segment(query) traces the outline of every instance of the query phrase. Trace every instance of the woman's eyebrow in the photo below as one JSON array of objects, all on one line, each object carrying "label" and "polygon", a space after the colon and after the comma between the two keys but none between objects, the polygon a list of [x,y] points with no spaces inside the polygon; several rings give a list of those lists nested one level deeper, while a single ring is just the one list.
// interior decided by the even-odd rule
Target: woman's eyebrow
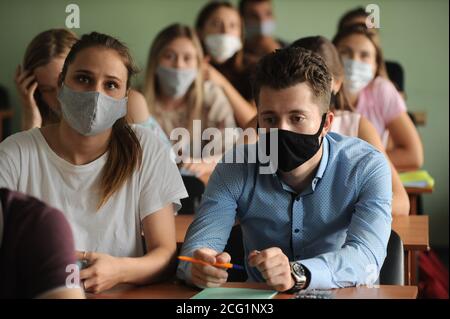
[{"label": "woman's eyebrow", "polygon": [[91,75],[93,75],[93,72],[90,71],[85,69],[79,69],[74,71],[77,73],[83,73]]},{"label": "woman's eyebrow", "polygon": [[111,75],[106,75],[107,78],[116,80],[117,81],[122,82],[122,79],[118,78],[117,76]]},{"label": "woman's eyebrow", "polygon": [[[85,69],[78,69],[80,70],[76,70],[75,73],[80,73],[90,75],[94,75],[94,73],[89,70]],[[123,82],[119,77],[112,75],[108,75],[104,76],[110,79],[113,79],[118,81]]]}]

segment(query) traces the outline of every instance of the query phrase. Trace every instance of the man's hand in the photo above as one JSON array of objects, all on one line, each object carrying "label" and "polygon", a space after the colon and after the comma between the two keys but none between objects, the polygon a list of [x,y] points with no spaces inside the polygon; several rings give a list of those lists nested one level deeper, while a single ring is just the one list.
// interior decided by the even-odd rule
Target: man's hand
[{"label": "man's hand", "polygon": [[262,275],[268,285],[278,291],[282,292],[291,289],[295,283],[293,278],[292,278],[290,265],[288,257],[284,254],[280,248],[276,247],[272,247],[262,251],[252,251],[249,255],[248,262],[251,267],[256,267]]},{"label": "man's hand", "polygon": [[[227,271],[225,269],[203,264],[192,263],[191,274],[191,279],[192,283],[201,288],[206,288],[219,287],[227,281],[228,275]],[[221,263],[229,263],[231,259],[230,255],[227,252],[219,253],[209,248],[202,248],[195,251],[193,255],[194,258],[203,261],[208,264]]]}]

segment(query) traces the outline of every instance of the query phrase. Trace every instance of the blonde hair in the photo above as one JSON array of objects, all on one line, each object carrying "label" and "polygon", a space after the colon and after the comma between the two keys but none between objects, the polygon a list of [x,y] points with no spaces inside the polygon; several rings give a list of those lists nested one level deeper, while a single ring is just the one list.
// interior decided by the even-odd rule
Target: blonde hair
[{"label": "blonde hair", "polygon": [[[146,100],[151,114],[155,114],[158,96],[161,94],[156,75],[156,70],[162,53],[169,43],[178,38],[188,38],[193,44],[197,53],[198,68],[200,69],[203,62],[203,53],[201,45],[195,31],[188,26],[177,24],[172,24],[161,31],[156,37],[151,47],[148,59],[146,76],[143,91]],[[203,99],[203,85],[204,79],[201,71],[199,71],[196,78],[186,94],[187,98],[187,102],[188,114],[185,127],[192,133],[192,121],[196,119],[200,119],[202,113]]]}]

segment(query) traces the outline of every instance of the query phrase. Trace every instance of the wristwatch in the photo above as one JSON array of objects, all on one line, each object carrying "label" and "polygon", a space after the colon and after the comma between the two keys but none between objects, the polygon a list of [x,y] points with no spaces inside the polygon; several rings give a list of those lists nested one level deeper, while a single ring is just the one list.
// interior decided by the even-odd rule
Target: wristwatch
[{"label": "wristwatch", "polygon": [[292,262],[290,263],[291,269],[291,274],[294,280],[294,285],[290,290],[290,292],[294,292],[299,291],[306,288],[309,283],[309,271],[299,263],[297,262]]}]

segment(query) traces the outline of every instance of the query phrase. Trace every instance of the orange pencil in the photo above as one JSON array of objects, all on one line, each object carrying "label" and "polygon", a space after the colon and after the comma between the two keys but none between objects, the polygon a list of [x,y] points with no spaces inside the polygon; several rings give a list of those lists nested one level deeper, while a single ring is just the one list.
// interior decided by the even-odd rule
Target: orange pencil
[{"label": "orange pencil", "polygon": [[180,260],[198,264],[209,265],[217,267],[229,269],[233,269],[244,270],[244,267],[242,266],[230,263],[217,263],[211,264],[191,257],[185,256],[178,256],[179,261]]}]

